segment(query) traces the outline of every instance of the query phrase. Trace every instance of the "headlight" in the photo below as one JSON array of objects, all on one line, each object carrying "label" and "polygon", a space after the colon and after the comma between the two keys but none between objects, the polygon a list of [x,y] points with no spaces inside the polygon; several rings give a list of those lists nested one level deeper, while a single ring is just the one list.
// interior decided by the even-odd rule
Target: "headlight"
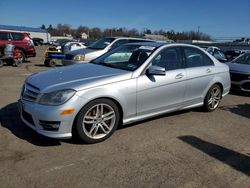
[{"label": "headlight", "polygon": [[68,89],[64,90],[61,90],[49,93],[45,93],[40,96],[42,97],[39,97],[38,102],[39,104],[48,105],[60,105],[64,103],[74,96],[74,95],[76,91],[72,89]]},{"label": "headlight", "polygon": [[85,59],[85,55],[83,54],[78,55],[74,56],[73,60],[76,61],[84,61]]}]

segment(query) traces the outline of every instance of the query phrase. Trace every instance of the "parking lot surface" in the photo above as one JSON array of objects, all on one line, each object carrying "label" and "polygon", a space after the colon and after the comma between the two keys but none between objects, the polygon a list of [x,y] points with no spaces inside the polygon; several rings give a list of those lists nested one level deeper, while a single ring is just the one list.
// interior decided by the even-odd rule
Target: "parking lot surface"
[{"label": "parking lot surface", "polygon": [[250,96],[242,94],[230,94],[223,99],[219,109],[211,113],[207,113],[197,109],[173,113],[130,125],[119,129],[106,141],[98,144],[88,145],[72,140],[57,140],[40,136],[21,122],[18,114],[17,103],[22,85],[26,77],[33,73],[50,69],[43,66],[45,46],[37,48],[38,55],[23,64],[21,68],[6,66],[0,69],[0,187],[130,187],[250,187]]}]

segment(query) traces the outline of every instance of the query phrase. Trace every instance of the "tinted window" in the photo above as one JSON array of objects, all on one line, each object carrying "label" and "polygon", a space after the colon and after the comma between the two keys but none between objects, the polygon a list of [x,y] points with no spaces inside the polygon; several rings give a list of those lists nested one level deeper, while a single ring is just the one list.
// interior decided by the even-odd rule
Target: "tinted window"
[{"label": "tinted window", "polygon": [[178,48],[165,48],[167,49],[163,49],[154,59],[152,63],[152,65],[154,65],[162,67],[166,69],[167,70],[173,70],[183,68],[182,62],[179,50]]},{"label": "tinted window", "polygon": [[88,46],[88,48],[96,50],[101,50],[105,48],[116,39],[114,38],[104,38],[102,39],[101,39],[95,42]]},{"label": "tinted window", "polygon": [[12,37],[13,40],[16,41],[22,40],[24,37],[22,33],[11,33]]},{"label": "tinted window", "polygon": [[122,40],[118,40],[112,45],[112,49],[113,49],[123,44],[125,44],[129,42],[129,41],[125,39],[120,39]]},{"label": "tinted window", "polygon": [[0,40],[8,40],[8,33],[3,33],[5,32],[1,33],[0,34]]},{"label": "tinted window", "polygon": [[184,53],[186,61],[186,65],[188,68],[192,67],[196,67],[205,66],[213,65],[213,63],[211,59],[204,53],[200,50],[195,48],[189,47],[185,47],[184,49]]},{"label": "tinted window", "polygon": [[219,50],[215,50],[214,52],[214,56],[216,59],[221,60],[226,59],[226,57],[223,52]]},{"label": "tinted window", "polygon": [[242,55],[234,60],[233,59],[233,63],[244,64],[250,65],[250,54],[246,53],[247,54]]}]

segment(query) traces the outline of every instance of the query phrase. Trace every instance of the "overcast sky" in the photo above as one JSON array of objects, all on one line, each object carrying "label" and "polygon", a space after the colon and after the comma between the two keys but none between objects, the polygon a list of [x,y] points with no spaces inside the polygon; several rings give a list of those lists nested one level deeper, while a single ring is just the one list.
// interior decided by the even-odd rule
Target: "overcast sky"
[{"label": "overcast sky", "polygon": [[139,30],[146,28],[157,30],[161,29],[168,30],[182,31],[199,30],[208,34],[215,38],[218,37],[237,37],[246,36],[250,37],[250,0],[159,0],[150,1],[142,0],[105,0],[101,1],[93,0],[24,0],[0,0],[0,24],[5,25],[40,27],[43,23],[47,26],[51,23],[54,27],[59,23],[68,24],[75,28],[81,25],[92,27],[108,28],[113,27],[120,27],[135,28]]}]

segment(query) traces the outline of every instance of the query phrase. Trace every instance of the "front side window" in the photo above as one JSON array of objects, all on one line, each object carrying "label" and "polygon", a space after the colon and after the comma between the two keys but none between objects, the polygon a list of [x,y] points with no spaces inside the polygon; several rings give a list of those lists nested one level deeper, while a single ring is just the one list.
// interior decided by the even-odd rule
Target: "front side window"
[{"label": "front side window", "polygon": [[183,68],[182,62],[179,50],[178,48],[167,48],[165,49],[164,49],[153,59],[152,64],[153,65],[159,66],[165,68],[167,70],[173,70]]},{"label": "front side window", "polygon": [[154,51],[155,47],[150,46],[136,45],[123,45],[109,52],[90,62],[91,63],[97,64],[101,65],[129,71],[133,71],[140,67],[152,53]]},{"label": "front side window", "polygon": [[8,40],[9,39],[8,34],[9,33],[2,32],[4,33],[0,33],[0,40]]},{"label": "front side window", "polygon": [[186,64],[187,68],[195,67],[208,66],[213,65],[213,63],[211,59],[203,52],[200,50],[196,48],[190,47],[184,47],[184,53],[186,61]]},{"label": "front side window", "polygon": [[11,33],[12,39],[15,41],[19,41],[23,39],[24,37],[25,36],[21,33]]},{"label": "front side window", "polygon": [[105,38],[101,39],[88,46],[88,48],[96,50],[101,50],[105,48],[116,39],[114,38]]}]

